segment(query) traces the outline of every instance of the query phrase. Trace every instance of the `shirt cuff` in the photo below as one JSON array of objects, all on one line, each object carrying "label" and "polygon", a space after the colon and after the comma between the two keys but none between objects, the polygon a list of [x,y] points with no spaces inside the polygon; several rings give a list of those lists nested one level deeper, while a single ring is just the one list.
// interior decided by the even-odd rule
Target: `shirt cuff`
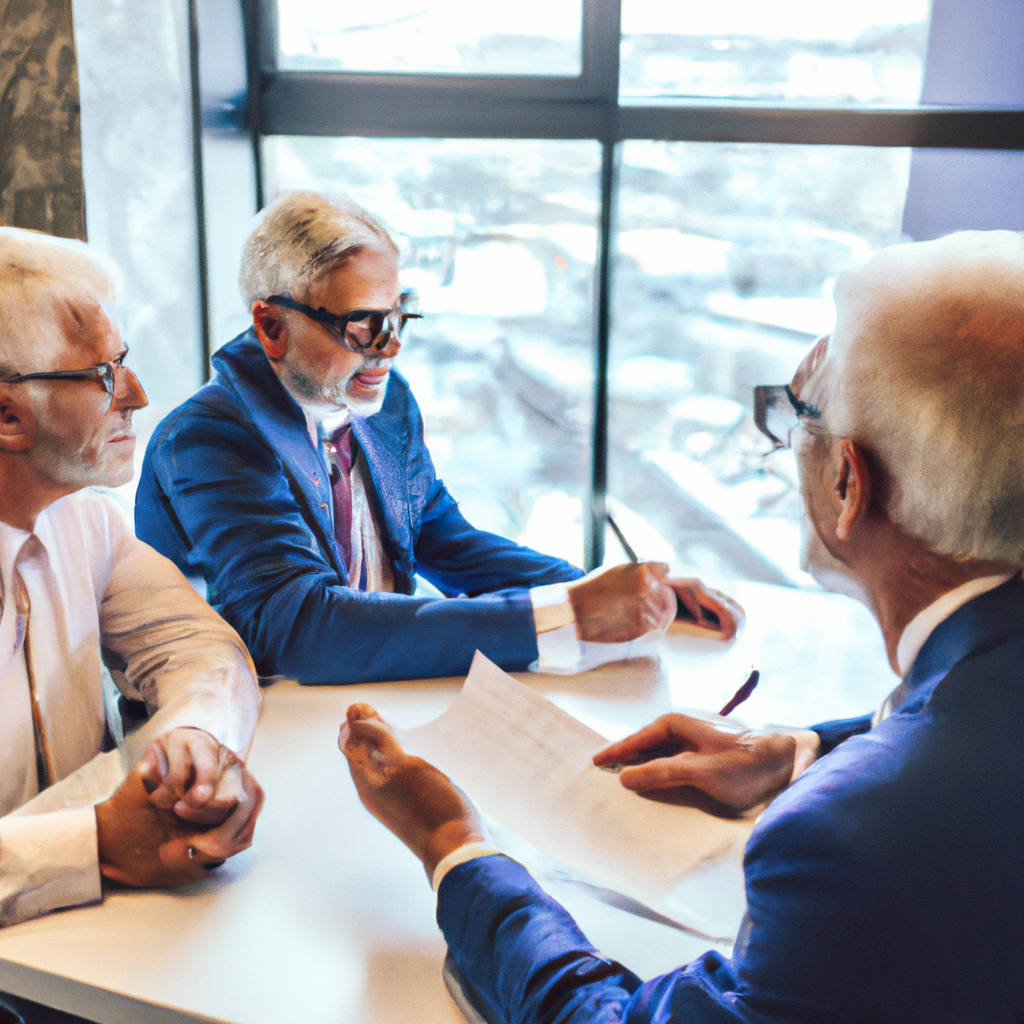
[{"label": "shirt cuff", "polygon": [[536,631],[539,636],[575,623],[575,614],[569,598],[568,586],[560,583],[541,586],[529,590],[533,610]]},{"label": "shirt cuff", "polygon": [[482,857],[500,855],[501,851],[484,842],[472,842],[464,845],[451,852],[440,861],[435,868],[431,882],[432,888],[436,893],[441,882],[447,873],[455,867],[472,860]]},{"label": "shirt cuff", "polygon": [[658,657],[657,640],[662,635],[660,631],[649,634],[632,641],[620,643],[605,643],[582,641],[577,637],[575,625],[568,625],[537,636],[538,658],[530,667],[530,671],[553,674],[571,674],[590,670],[611,662],[642,657]]},{"label": "shirt cuff", "polygon": [[8,816],[0,821],[0,927],[27,920],[57,909],[99,901],[102,897],[95,811],[93,805],[36,815]]}]

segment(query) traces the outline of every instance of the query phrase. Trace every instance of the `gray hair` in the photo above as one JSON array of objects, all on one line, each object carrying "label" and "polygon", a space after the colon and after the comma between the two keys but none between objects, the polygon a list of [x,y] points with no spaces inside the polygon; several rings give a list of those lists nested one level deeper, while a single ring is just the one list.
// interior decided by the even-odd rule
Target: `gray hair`
[{"label": "gray hair", "polygon": [[391,251],[398,257],[397,245],[383,224],[366,210],[346,197],[332,198],[316,192],[298,191],[283,195],[260,214],[256,226],[244,245],[239,280],[240,291],[247,304],[287,292],[298,298],[320,277],[342,265],[352,256],[365,249]]},{"label": "gray hair", "polygon": [[830,433],[862,441],[878,461],[882,477],[882,500],[890,519],[940,555],[1024,563],[1024,234],[1001,232],[961,232],[932,242],[894,246],[840,282],[836,290],[840,315],[825,361],[833,364],[820,393],[824,422]]},{"label": "gray hair", "polygon": [[8,376],[23,369],[18,366],[30,350],[46,344],[56,330],[66,330],[68,316],[76,319],[76,311],[86,302],[112,303],[116,297],[120,280],[118,268],[106,257],[79,240],[58,238],[27,229],[0,227],[0,376]]}]

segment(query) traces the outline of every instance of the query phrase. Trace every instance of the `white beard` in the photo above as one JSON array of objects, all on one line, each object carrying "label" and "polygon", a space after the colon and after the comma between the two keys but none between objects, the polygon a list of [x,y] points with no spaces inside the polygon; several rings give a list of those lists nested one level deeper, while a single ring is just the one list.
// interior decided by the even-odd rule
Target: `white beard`
[{"label": "white beard", "polygon": [[801,495],[801,518],[800,522],[801,536],[800,568],[811,575],[822,587],[829,591],[846,595],[870,607],[866,593],[859,582],[851,573],[849,568],[828,550],[807,513],[806,505]]}]

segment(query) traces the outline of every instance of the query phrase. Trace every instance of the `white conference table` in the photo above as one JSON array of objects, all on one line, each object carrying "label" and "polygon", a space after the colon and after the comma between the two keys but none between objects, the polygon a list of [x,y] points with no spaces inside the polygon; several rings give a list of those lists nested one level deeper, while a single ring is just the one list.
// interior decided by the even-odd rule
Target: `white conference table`
[{"label": "white conference table", "polygon": [[[0,989],[83,1016],[100,1024],[178,1024],[184,1020],[245,1024],[458,1024],[462,1019],[440,979],[445,946],[434,919],[435,900],[418,862],[361,807],[335,742],[347,704],[367,700],[401,728],[429,721],[444,710],[459,690],[461,678],[342,687],[304,687],[284,681],[269,686],[249,765],[267,792],[254,846],[202,882],[173,891],[110,892],[103,904],[63,912],[0,930]],[[755,664],[762,671],[760,686],[737,715],[754,726],[775,722],[796,725],[865,713],[895,685],[873,619],[849,599],[755,584],[740,585],[736,594],[749,613],[746,627],[732,644],[671,634],[659,641],[660,659],[635,659],[574,676],[519,675],[520,679],[612,740],[674,708],[720,708]],[[673,928],[610,906],[567,884],[547,886],[571,910],[594,944],[644,977],[667,971],[705,951],[709,943]]]}]

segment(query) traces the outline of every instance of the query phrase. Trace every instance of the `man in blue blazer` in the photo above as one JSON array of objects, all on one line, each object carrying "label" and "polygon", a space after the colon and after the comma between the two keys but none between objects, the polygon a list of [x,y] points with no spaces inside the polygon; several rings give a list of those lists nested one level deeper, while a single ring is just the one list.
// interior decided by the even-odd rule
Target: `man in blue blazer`
[{"label": "man in blue blazer", "polygon": [[483,1018],[494,1021],[659,1024],[1021,1024],[1024,1010],[1024,581],[1024,238],[1007,232],[957,234],[935,242],[894,247],[839,280],[835,331],[818,342],[789,385],[756,389],[757,423],[778,445],[796,448],[807,527],[808,566],[859,591],[877,618],[900,685],[874,716],[787,734],[735,736],[680,715],[670,715],[594,757],[623,763],[622,784],[639,791],[690,784],[739,809],[775,797],[755,828],[744,857],[748,910],[730,960],[712,951],[685,967],[646,982],[594,950],[569,916],[514,862],[487,849],[474,810],[441,773],[405,753],[371,707],[352,705],[340,739],[364,804],[419,855],[438,889],[438,919],[469,997]]},{"label": "man in blue blazer", "polygon": [[[508,670],[586,665],[631,654],[627,642],[667,626],[676,612],[676,595],[698,620],[713,612],[723,639],[735,632],[734,607],[693,580],[670,580],[663,564],[621,566],[591,579],[564,562],[471,527],[433,469],[418,408],[406,382],[392,367],[405,321],[418,315],[398,288],[398,251],[384,227],[363,209],[313,193],[291,193],[270,206],[245,245],[239,284],[252,310],[254,326],[215,354],[216,378],[162,421],[149,444],[136,496],[136,533],[206,587],[209,600],[240,633],[262,675],[284,674],[306,682],[343,683],[455,675],[466,672],[477,648]],[[412,597],[417,572],[450,599]]]}]

